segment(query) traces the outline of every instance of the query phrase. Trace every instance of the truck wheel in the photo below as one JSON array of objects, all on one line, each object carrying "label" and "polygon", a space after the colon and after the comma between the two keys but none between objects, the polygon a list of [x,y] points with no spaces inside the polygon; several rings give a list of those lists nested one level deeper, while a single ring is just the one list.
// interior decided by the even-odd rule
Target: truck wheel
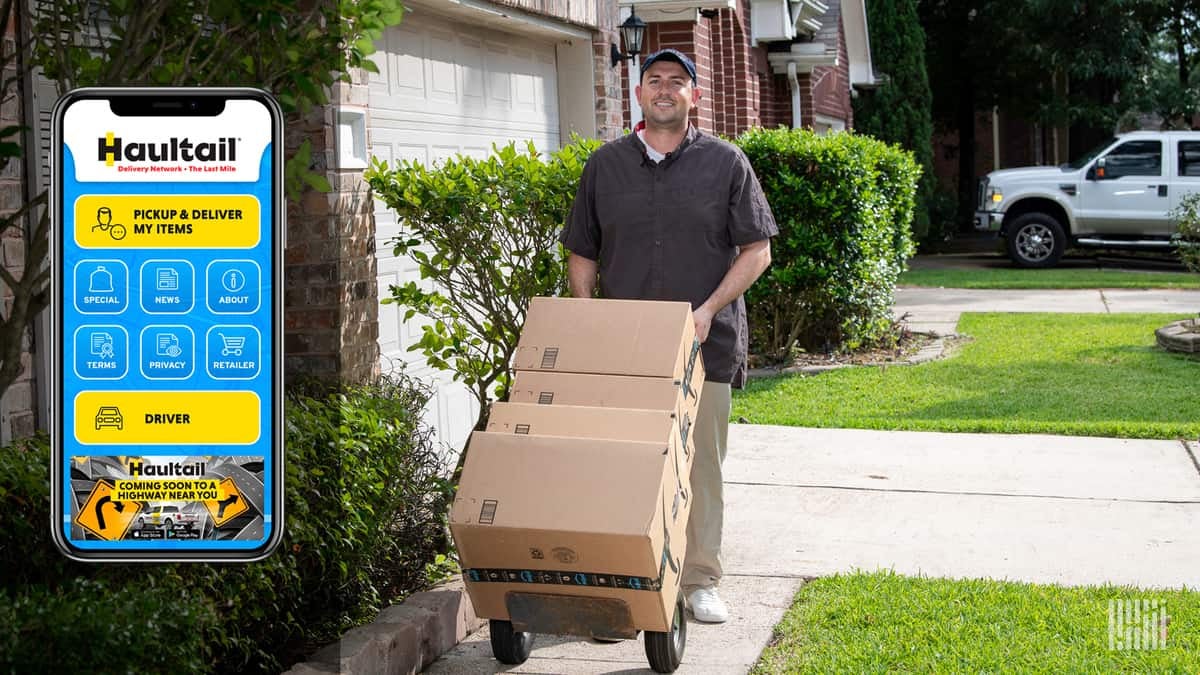
[{"label": "truck wheel", "polygon": [[687,624],[682,589],[680,589],[679,596],[676,603],[673,626],[670,632],[663,632],[645,631],[645,651],[649,664],[654,671],[660,673],[672,673],[677,670],[682,660],[686,646]]},{"label": "truck wheel", "polygon": [[1008,255],[1013,262],[1020,267],[1029,268],[1047,268],[1055,266],[1061,258],[1065,250],[1066,236],[1062,227],[1056,219],[1044,213],[1028,213],[1016,218],[1007,229],[1006,241]]},{"label": "truck wheel", "polygon": [[511,621],[491,619],[489,623],[490,639],[494,657],[502,663],[512,665],[524,663],[529,658],[534,638],[534,633],[514,631]]}]

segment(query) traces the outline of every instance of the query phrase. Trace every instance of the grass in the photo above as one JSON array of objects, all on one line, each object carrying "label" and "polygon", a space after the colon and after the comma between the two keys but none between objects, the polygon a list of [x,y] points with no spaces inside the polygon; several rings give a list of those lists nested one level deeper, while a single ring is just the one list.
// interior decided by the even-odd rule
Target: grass
[{"label": "grass", "polygon": [[791,375],[753,380],[734,396],[732,419],[743,417],[755,424],[842,428],[1080,435],[1126,438],[1194,438],[1200,434],[1200,397],[1195,394],[1200,371],[1200,361],[1156,348],[1153,331],[1181,317],[1157,314],[963,314],[957,330],[974,338],[955,357],[914,366],[844,368],[814,376]]},{"label": "grass", "polygon": [[[975,672],[1088,673],[1118,672],[1200,673],[1200,593],[1193,591],[1148,591],[1119,587],[1072,588],[985,580],[944,580],[906,577],[889,572],[845,574],[819,579],[803,586],[752,673],[882,673],[887,672],[956,673]],[[1109,649],[1109,600],[1157,600],[1169,618],[1165,649]]]},{"label": "grass", "polygon": [[1200,288],[1200,274],[1168,272],[1080,269],[1005,269],[976,268],[972,269],[924,269],[910,270],[900,275],[899,285],[930,287],[981,289],[1097,289],[1114,288],[1159,289],[1175,288],[1190,289]]}]

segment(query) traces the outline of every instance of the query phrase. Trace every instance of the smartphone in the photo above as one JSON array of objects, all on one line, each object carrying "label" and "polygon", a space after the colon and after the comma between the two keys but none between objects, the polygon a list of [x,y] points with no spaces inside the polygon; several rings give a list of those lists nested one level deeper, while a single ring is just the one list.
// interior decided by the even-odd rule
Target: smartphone
[{"label": "smartphone", "polygon": [[282,324],[282,260],[285,210],[282,194],[282,117],[276,101],[266,92],[247,88],[91,88],[72,91],[58,101],[53,113],[52,212],[53,373],[51,402],[53,539],[69,558],[87,561],[214,561],[262,559],[276,547],[283,533]]}]

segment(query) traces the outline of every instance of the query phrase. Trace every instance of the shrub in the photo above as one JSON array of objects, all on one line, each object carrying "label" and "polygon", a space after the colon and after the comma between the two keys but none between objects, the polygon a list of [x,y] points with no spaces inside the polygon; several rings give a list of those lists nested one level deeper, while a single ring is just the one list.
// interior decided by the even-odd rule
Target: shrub
[{"label": "shrub", "polygon": [[1171,216],[1177,224],[1178,231],[1175,237],[1178,253],[1183,263],[1190,271],[1200,273],[1200,192],[1194,192],[1183,197],[1177,207],[1172,211]]},{"label": "shrub", "polygon": [[910,229],[919,169],[908,152],[867,137],[842,132],[821,137],[808,130],[752,129],[735,141],[745,151],[756,171],[781,230],[772,243],[772,267],[747,293],[752,352],[783,361],[797,347],[807,350],[852,349],[890,337],[895,283],[914,250]]},{"label": "shrub", "polygon": [[[289,393],[286,410],[285,538],[279,549],[267,560],[246,564],[83,565],[59,555],[49,538],[49,448],[45,437],[0,449],[0,672],[88,671],[61,665],[100,654],[106,670],[128,672],[276,671],[355,623],[367,619],[389,598],[425,587],[427,565],[447,550],[443,523],[451,497],[443,464],[419,420],[429,393],[407,378],[393,378],[372,385],[328,389],[311,385]],[[156,647],[151,635],[168,631],[182,641],[179,649]],[[85,635],[96,626],[96,640]],[[37,647],[54,645],[55,653]]]},{"label": "shrub", "polygon": [[544,158],[530,142],[522,152],[512,142],[484,160],[460,155],[431,168],[413,160],[391,167],[375,158],[365,176],[376,196],[397,213],[402,232],[393,242],[396,256],[405,255],[417,263],[422,281],[391,287],[386,303],[397,303],[407,308],[405,321],[418,313],[428,319],[421,339],[409,349],[420,351],[432,367],[453,372],[453,378],[468,384],[481,408],[475,429],[485,428],[490,399],[506,400],[510,365],[531,297],[561,295],[566,288],[565,262],[557,238],[574,199],[586,159],[601,142],[576,138],[572,143]]}]

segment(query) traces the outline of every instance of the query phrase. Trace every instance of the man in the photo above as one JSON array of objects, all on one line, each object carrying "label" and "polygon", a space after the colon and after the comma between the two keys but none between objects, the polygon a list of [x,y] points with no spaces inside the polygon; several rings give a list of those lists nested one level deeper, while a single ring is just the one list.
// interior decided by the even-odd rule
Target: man
[{"label": "man", "polygon": [[707,374],[694,431],[696,452],[691,479],[694,499],[687,529],[687,549],[682,582],[684,595],[697,621],[726,622],[729,612],[716,590],[722,575],[720,556],[723,515],[721,464],[725,455],[732,386],[742,387],[746,378],[747,327],[743,293],[770,264],[769,238],[779,231],[748,159],[735,146],[700,132],[689,124],[689,114],[701,97],[692,60],[674,49],[665,49],[647,57],[641,67],[641,82],[635,91],[646,121],[631,134],[601,146],[589,159],[561,241],[571,253],[568,259],[568,281],[574,297],[592,297],[598,283],[604,298],[690,301]]}]

